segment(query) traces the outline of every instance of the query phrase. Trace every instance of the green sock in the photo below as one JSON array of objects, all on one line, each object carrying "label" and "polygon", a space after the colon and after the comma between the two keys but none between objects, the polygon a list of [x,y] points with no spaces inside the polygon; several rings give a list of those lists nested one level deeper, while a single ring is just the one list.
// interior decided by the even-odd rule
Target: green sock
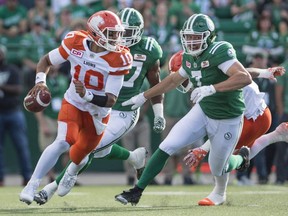
[{"label": "green sock", "polygon": [[56,181],[57,185],[59,185],[59,183],[63,177],[65,172],[70,164],[71,162],[70,160],[66,166],[62,171],[57,177],[55,181]]},{"label": "green sock", "polygon": [[127,160],[130,155],[130,152],[126,149],[116,144],[113,144],[112,147],[111,152],[107,155],[104,157],[103,157],[104,159],[113,160]]},{"label": "green sock", "polygon": [[243,160],[242,156],[238,155],[231,155],[230,159],[229,160],[229,165],[226,171],[226,173],[231,172],[231,171],[236,169],[237,168],[242,164]]},{"label": "green sock", "polygon": [[[94,158],[94,153],[90,153],[88,162],[85,165],[79,172],[78,175],[80,174],[89,167],[91,163],[93,158]],[[65,173],[65,172],[70,164],[71,162],[70,160],[68,164],[64,169],[63,169],[61,173],[57,176],[56,181],[57,185],[59,185],[59,183],[63,177]]]},{"label": "green sock", "polygon": [[151,157],[146,166],[142,175],[137,184],[138,187],[142,189],[145,189],[148,184],[156,177],[156,175],[160,173],[160,172],[163,168],[169,157],[169,155],[163,151],[158,148]]}]

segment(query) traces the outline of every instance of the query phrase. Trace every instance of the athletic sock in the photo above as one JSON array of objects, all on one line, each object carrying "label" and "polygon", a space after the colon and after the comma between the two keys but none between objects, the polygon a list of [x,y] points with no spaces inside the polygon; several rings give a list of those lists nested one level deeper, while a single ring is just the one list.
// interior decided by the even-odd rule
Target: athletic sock
[{"label": "athletic sock", "polygon": [[214,177],[215,181],[215,186],[212,192],[213,193],[220,194],[218,195],[224,196],[224,195],[226,192],[228,182],[229,178],[229,173],[225,173],[221,176],[216,176]]},{"label": "athletic sock", "polygon": [[227,167],[226,172],[230,172],[235,169],[239,167],[242,164],[243,160],[242,156],[238,155],[231,155],[230,159],[229,160],[228,169]]},{"label": "athletic sock", "polygon": [[273,132],[263,135],[257,139],[256,139],[251,148],[250,151],[249,159],[251,159],[255,157],[260,151],[269,145],[273,143],[278,142],[277,138],[277,134],[274,133],[276,132]]},{"label": "athletic sock", "polygon": [[130,154],[130,152],[126,149],[116,144],[113,144],[111,150],[109,154],[102,158],[105,158],[103,159],[114,160],[127,160]]},{"label": "athletic sock", "polygon": [[144,190],[149,183],[156,177],[156,175],[160,173],[160,172],[163,168],[169,157],[169,155],[160,149],[158,148],[155,152],[151,157],[146,166],[142,175],[137,184],[138,187]]}]

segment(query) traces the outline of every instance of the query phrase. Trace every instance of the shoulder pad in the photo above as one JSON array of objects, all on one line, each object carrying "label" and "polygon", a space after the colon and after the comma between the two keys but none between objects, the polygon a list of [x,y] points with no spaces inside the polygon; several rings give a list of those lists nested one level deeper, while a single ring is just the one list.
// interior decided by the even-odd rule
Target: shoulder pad
[{"label": "shoulder pad", "polygon": [[211,67],[212,65],[214,66],[218,65],[226,61],[237,58],[236,53],[236,52],[233,47],[229,42],[224,41],[220,41],[212,44],[210,50],[209,48],[208,56],[207,56],[211,61]]},{"label": "shoulder pad", "polygon": [[232,45],[228,42],[224,41],[219,41],[221,42],[216,42],[212,44],[210,50],[209,49],[209,54],[214,55],[218,55],[219,53],[226,52],[227,50],[232,48],[233,49],[234,49]]},{"label": "shoulder pad", "polygon": [[70,51],[73,48],[79,50],[84,50],[83,44],[83,40],[87,37],[87,33],[84,31],[70,31],[72,32],[68,32],[62,42]]},{"label": "shoulder pad", "polygon": [[158,43],[154,38],[150,37],[143,36],[139,43],[139,45],[143,51],[151,53],[155,56],[156,59],[158,59],[162,58],[163,52],[161,47]]}]

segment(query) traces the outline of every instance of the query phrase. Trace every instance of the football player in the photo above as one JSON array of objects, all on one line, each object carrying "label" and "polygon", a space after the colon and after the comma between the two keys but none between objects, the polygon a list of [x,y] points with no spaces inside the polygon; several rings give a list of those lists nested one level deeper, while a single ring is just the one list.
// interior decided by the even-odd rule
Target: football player
[{"label": "football player", "polygon": [[[243,66],[237,59],[233,46],[229,43],[225,41],[215,42],[216,36],[215,27],[213,22],[207,15],[201,14],[194,14],[185,22],[180,32],[182,45],[184,50],[182,65],[179,71],[174,73],[167,77],[157,85],[123,103],[123,105],[130,105],[135,109],[142,105],[146,100],[175,88],[185,81],[188,77],[195,88],[191,94],[191,99],[195,104],[192,108],[172,129],[168,135],[162,142],[149,160],[143,173],[135,187],[129,190],[115,196],[115,199],[123,204],[130,203],[135,206],[139,201],[144,190],[147,186],[162,169],[170,155],[206,136],[211,140],[211,148],[209,156],[209,163],[213,176],[221,176],[228,171],[227,166],[228,160],[233,152],[241,133],[243,122],[243,115],[245,107],[242,92],[242,88],[252,82],[251,76]],[[247,164],[247,158],[249,155],[249,148],[243,148],[235,158],[234,162],[232,167],[238,167]]]},{"label": "football player", "polygon": [[[87,31],[73,31],[68,33],[59,47],[51,51],[40,59],[37,65],[37,69],[35,85],[29,92],[35,96],[40,89],[48,89],[45,82],[49,67],[53,65],[58,65],[68,60],[71,65],[70,73],[72,78],[70,85],[64,96],[58,118],[58,132],[55,141],[45,149],[40,158],[29,182],[20,193],[20,200],[30,205],[34,199],[34,195],[42,179],[47,173],[56,163],[61,154],[70,149],[69,153],[72,169],[77,169],[84,166],[88,160],[87,156],[94,150],[101,140],[110,116],[111,107],[115,104],[124,80],[124,75],[129,73],[132,66],[132,57],[128,48],[124,47],[122,37],[125,30],[119,18],[115,13],[108,11],[99,11],[92,15],[87,22]],[[69,173],[65,173],[64,177],[69,178]]]},{"label": "football player", "polygon": [[[264,148],[271,143],[282,141],[288,141],[288,126],[286,122],[277,127],[275,131],[263,136],[261,136],[267,132],[271,125],[271,113],[265,102],[264,97],[265,94],[260,92],[256,83],[252,82],[251,84],[243,88],[243,92],[245,105],[243,129],[239,140],[235,148],[234,153],[237,153],[242,146],[247,146],[251,148],[251,152],[249,157],[249,161],[251,159]],[[226,191],[228,180],[228,174],[219,177],[215,176],[215,186],[213,191],[209,195],[209,196],[199,201],[198,204],[204,206],[220,205],[224,203],[226,199]],[[210,141],[208,140],[205,144],[200,147],[190,150],[184,160],[189,167],[197,167],[202,159],[205,157],[210,149]],[[282,76],[286,70],[282,67],[275,67],[273,68],[264,69],[252,68],[247,68],[247,71],[251,74],[253,78],[261,78],[275,79],[275,76]],[[172,56],[169,62],[169,67],[170,71],[177,71],[180,69],[182,60],[182,50]],[[191,86],[186,87],[186,92]]]},{"label": "football player", "polygon": [[[125,29],[125,33],[123,37],[125,44],[129,48],[133,58],[132,68],[127,76],[125,74],[123,85],[117,100],[112,109],[111,116],[106,129],[102,140],[90,157],[91,158],[102,158],[109,159],[126,160],[131,163],[138,172],[138,176],[142,173],[140,168],[144,168],[146,150],[142,147],[130,152],[126,149],[115,144],[118,140],[134,127],[138,120],[139,114],[139,109],[132,110],[131,106],[122,106],[121,103],[138,94],[145,78],[149,81],[150,85],[153,86],[160,82],[160,60],[162,56],[162,50],[158,43],[151,37],[142,36],[143,33],[144,23],[142,15],[136,10],[132,8],[124,8],[119,12],[119,16]],[[67,195],[75,183],[77,178],[77,172],[73,174],[70,170],[71,165],[70,164],[67,170],[69,174],[69,184],[62,180],[63,173],[53,182],[45,186],[40,192],[35,195],[34,200],[39,204],[45,204],[53,195],[57,189],[58,183],[59,185],[57,193],[61,196]],[[153,110],[155,115],[154,122],[154,131],[159,133],[165,129],[165,120],[163,116],[163,99],[162,95],[151,98]],[[87,161],[87,166],[79,171],[79,175],[89,164]]]}]

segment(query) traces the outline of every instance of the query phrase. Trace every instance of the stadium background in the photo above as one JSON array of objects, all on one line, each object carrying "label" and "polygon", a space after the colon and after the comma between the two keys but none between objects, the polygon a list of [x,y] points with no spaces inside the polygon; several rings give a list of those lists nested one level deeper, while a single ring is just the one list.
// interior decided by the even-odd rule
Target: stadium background
[{"label": "stadium background", "polygon": [[[214,20],[217,29],[218,35],[218,40],[227,40],[233,45],[237,52],[238,59],[245,65],[246,61],[246,55],[242,51],[242,47],[245,42],[247,34],[251,31],[256,28],[256,18],[245,20],[240,20],[231,19],[230,15],[225,14],[227,10],[228,9],[221,11],[221,9],[213,11],[215,15]],[[37,161],[40,155],[38,143],[38,128],[36,119],[32,113],[24,112],[27,120],[29,135],[28,133],[33,167],[35,167]],[[16,156],[15,150],[9,139],[10,138],[6,138],[4,151],[6,168],[6,173],[19,173],[18,162]],[[123,171],[123,165],[117,161],[99,160],[91,164],[89,171],[106,172],[116,172]],[[152,149],[155,150],[160,142],[161,138],[159,134],[152,132],[151,139]],[[18,48],[17,50],[18,44],[12,44],[8,49],[8,58],[15,59],[15,56],[17,56]],[[28,9],[34,6],[34,0],[18,0],[19,3],[24,6]],[[149,111],[149,118],[151,125],[153,121],[153,114],[151,108]],[[22,97],[23,99],[27,91],[26,89],[23,93]],[[203,1],[193,1],[199,4]],[[166,54],[166,59],[171,53]],[[61,169],[58,162],[57,168]],[[150,1],[153,2],[157,5],[157,1]],[[258,1],[261,2],[270,2],[268,1]],[[100,0],[95,2],[101,2]],[[209,2],[208,0],[203,2]],[[231,2],[237,2],[236,0]]]}]

